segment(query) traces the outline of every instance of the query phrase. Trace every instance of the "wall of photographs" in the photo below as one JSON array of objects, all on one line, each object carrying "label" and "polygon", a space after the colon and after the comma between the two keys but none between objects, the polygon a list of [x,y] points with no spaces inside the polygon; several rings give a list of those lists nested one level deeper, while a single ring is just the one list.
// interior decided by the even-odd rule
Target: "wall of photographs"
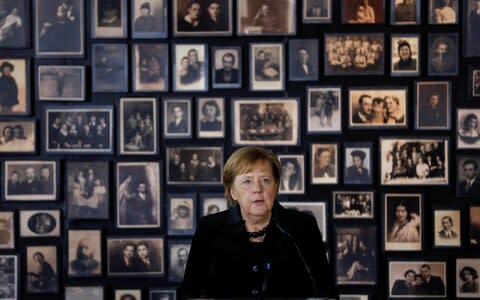
[{"label": "wall of photographs", "polygon": [[222,164],[236,148],[247,145],[264,145],[280,155],[284,177],[278,199],[287,207],[315,214],[328,247],[339,292],[355,299],[480,297],[478,286],[480,229],[479,135],[480,97],[480,1],[358,0],[221,0],[217,1],[159,0],[6,0],[0,2],[0,156],[2,166],[0,216],[0,294],[7,299],[130,299],[175,298],[176,285],[180,282],[198,218],[227,208],[221,183]]}]

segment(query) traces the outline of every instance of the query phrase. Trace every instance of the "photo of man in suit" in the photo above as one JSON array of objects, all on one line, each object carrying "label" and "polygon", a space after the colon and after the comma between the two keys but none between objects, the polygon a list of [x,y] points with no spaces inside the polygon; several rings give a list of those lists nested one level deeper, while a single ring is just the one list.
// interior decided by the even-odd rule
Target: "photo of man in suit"
[{"label": "photo of man in suit", "polygon": [[421,106],[421,112],[419,116],[419,126],[445,126],[447,123],[446,108],[443,102],[440,101],[441,97],[438,93],[431,95],[428,105]]},{"label": "photo of man in suit", "polygon": [[441,220],[442,226],[442,230],[438,232],[439,237],[442,239],[454,239],[458,238],[458,233],[456,232],[452,229],[453,225],[453,221],[452,217],[448,216],[444,216]]},{"label": "photo of man in suit", "polygon": [[235,69],[234,66],[236,59],[234,54],[230,52],[226,52],[222,57],[222,68],[215,70],[215,77],[214,84],[238,84],[240,81],[239,75],[239,71],[236,67]]},{"label": "photo of man in suit", "polygon": [[459,182],[457,188],[457,195],[467,197],[480,195],[480,180],[477,176],[478,172],[478,164],[475,160],[467,159],[462,163],[464,174],[465,180]]},{"label": "photo of man in suit", "polygon": [[368,169],[364,167],[364,161],[366,157],[365,151],[359,150],[354,150],[349,154],[352,156],[352,160],[353,164],[346,169],[345,176],[345,183],[356,184],[367,184],[371,181],[370,177],[370,173]]},{"label": "photo of man in suit", "polygon": [[[313,80],[317,78],[317,72],[316,68],[312,62],[309,51],[306,47],[301,47],[296,50],[296,56],[295,60],[291,62],[290,67],[290,78],[296,80]],[[291,59],[293,60],[293,56]]]},{"label": "photo of man in suit", "polygon": [[173,104],[171,107],[171,111],[173,118],[173,120],[168,124],[167,133],[171,134],[180,133],[187,133],[189,132],[189,128],[186,120],[184,116],[184,109],[181,105],[177,104]]},{"label": "photo of man in suit", "polygon": [[370,122],[371,117],[372,113],[373,103],[373,98],[369,95],[364,94],[366,95],[361,95],[358,101],[358,110],[352,117],[352,122],[355,124],[371,123]]},{"label": "photo of man in suit", "polygon": [[127,203],[127,209],[126,224],[131,225],[141,225],[156,224],[152,215],[152,201],[151,197],[147,194],[147,186],[145,182],[140,182],[137,187],[137,192],[133,196]]},{"label": "photo of man in suit", "polygon": [[312,18],[316,18],[327,17],[328,13],[328,11],[326,7],[326,0],[307,0],[306,3],[307,6],[306,17]]},{"label": "photo of man in suit", "polygon": [[441,277],[437,276],[431,274],[431,268],[429,264],[423,264],[420,268],[420,274],[422,275],[426,289],[426,294],[429,295],[445,295],[445,286],[443,281]]}]

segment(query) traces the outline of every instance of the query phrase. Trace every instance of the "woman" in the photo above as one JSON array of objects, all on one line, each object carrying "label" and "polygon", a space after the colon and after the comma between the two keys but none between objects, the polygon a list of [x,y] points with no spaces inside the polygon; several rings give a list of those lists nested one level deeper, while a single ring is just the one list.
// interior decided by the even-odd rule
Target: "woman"
[{"label": "woman", "polygon": [[395,209],[395,217],[396,219],[391,229],[388,241],[396,243],[418,243],[420,240],[419,230],[420,222],[420,217],[415,213],[411,212],[406,202],[402,200],[396,204]]},{"label": "woman", "polygon": [[137,244],[137,246],[136,250],[138,259],[134,264],[134,271],[137,272],[155,272],[160,270],[160,268],[156,262],[152,257],[151,253],[150,252],[150,248],[147,242],[142,241]]},{"label": "woman", "polygon": [[400,101],[398,97],[394,96],[386,96],[384,99],[386,106],[387,115],[387,119],[386,123],[389,124],[402,124],[405,122],[405,118],[403,112],[401,111],[399,101]]},{"label": "woman", "polygon": [[437,8],[433,9],[433,14],[432,18],[433,24],[452,24],[456,23],[456,12],[455,10],[452,6],[452,1],[450,0],[440,0],[441,3],[439,4]]},{"label": "woman", "polygon": [[276,200],[280,180],[281,166],[275,155],[264,149],[256,147],[245,147],[234,152],[225,165],[223,173],[225,196],[233,205],[229,210],[204,217],[199,223],[197,231],[193,239],[183,283],[184,298],[191,297],[225,298],[270,297],[308,297],[323,296],[332,298],[336,297],[332,282],[333,274],[327,271],[329,267],[321,235],[314,217],[283,208]]},{"label": "woman", "polygon": [[394,64],[393,69],[396,71],[415,71],[417,68],[417,60],[412,58],[412,52],[410,44],[406,41],[405,40],[401,40],[398,44],[398,51],[399,61],[395,63]]},{"label": "woman", "polygon": [[477,130],[478,126],[478,117],[474,114],[470,114],[466,115],[463,122],[463,128],[458,131],[459,136],[460,140],[467,144],[473,144],[477,142],[479,138],[479,134]]},{"label": "woman", "polygon": [[0,112],[5,113],[12,113],[13,107],[19,104],[18,93],[19,95],[18,87],[15,78],[11,75],[14,70],[14,65],[7,61],[4,61],[0,66],[0,74],[1,72],[0,81]]},{"label": "woman", "polygon": [[459,275],[463,282],[459,290],[463,293],[479,293],[479,285],[477,281],[478,277],[478,272],[473,268],[469,266],[467,266],[462,268]]},{"label": "woman", "polygon": [[372,104],[372,113],[370,122],[373,124],[383,124],[386,122],[385,115],[385,102],[381,97],[377,97],[373,99]]},{"label": "woman", "polygon": [[200,21],[200,26],[202,30],[207,31],[224,31],[228,30],[227,25],[222,15],[222,9],[220,5],[220,1],[216,0],[212,0],[208,2],[206,10],[205,18]]},{"label": "woman", "polygon": [[280,187],[280,192],[297,192],[301,191],[301,172],[299,164],[296,158],[286,158],[282,160],[282,169]]},{"label": "woman", "polygon": [[220,108],[215,100],[208,100],[203,104],[202,109],[203,118],[200,121],[200,131],[222,131],[222,123],[219,119],[220,115]]}]

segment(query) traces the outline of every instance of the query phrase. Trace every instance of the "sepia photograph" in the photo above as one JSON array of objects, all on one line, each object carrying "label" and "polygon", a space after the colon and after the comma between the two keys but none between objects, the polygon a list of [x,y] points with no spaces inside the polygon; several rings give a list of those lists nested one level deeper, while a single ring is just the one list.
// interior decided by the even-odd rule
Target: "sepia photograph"
[{"label": "sepia photograph", "polygon": [[162,98],[163,106],[163,118],[164,122],[163,127],[164,131],[163,134],[164,138],[192,138],[192,102],[191,98]]},{"label": "sepia photograph", "polygon": [[223,211],[229,209],[229,204],[227,200],[224,195],[225,194],[200,193],[199,198],[199,214],[200,218],[205,216]]},{"label": "sepia photograph", "polygon": [[301,212],[315,217],[318,227],[321,233],[323,242],[327,242],[327,236],[328,232],[327,229],[327,225],[326,204],[323,202],[281,202],[280,204],[287,209]]},{"label": "sepia photograph", "polygon": [[312,134],[334,134],[341,133],[342,129],[342,113],[341,115],[342,107],[342,88],[339,86],[322,86],[314,87],[307,87],[307,133]]},{"label": "sepia photograph", "polygon": [[102,38],[106,39],[115,38],[127,38],[127,0],[93,0],[91,4],[91,34],[92,38]]},{"label": "sepia photograph", "polygon": [[458,74],[458,63],[459,55],[458,50],[459,46],[458,41],[458,34],[454,33],[443,33],[441,34],[429,34],[428,39],[428,48],[429,46],[428,58],[429,62],[428,67],[428,75],[433,76],[453,76]]},{"label": "sepia photograph", "polygon": [[457,189],[457,193],[456,193],[458,197],[476,197],[480,196],[480,179],[478,175],[479,168],[480,162],[480,157],[477,155],[459,155],[456,160],[457,170]]},{"label": "sepia photograph", "polygon": [[333,191],[332,194],[332,219],[374,219],[375,212],[374,210],[375,206],[374,191]]},{"label": "sepia photograph", "polygon": [[332,0],[302,0],[302,9],[303,23],[332,23]]},{"label": "sepia photograph", "polygon": [[170,289],[153,289],[149,291],[150,300],[176,300],[177,294],[175,287]]},{"label": "sepia photograph", "polygon": [[447,283],[446,265],[446,261],[415,261],[410,260],[406,261],[390,261],[388,271],[389,291],[388,296],[391,298],[413,298],[424,299],[433,298],[435,299],[447,297],[446,290],[447,292],[446,281]]},{"label": "sepia photograph", "polygon": [[19,119],[12,120],[0,120],[0,153],[14,153],[18,154],[22,153],[29,154],[36,154],[36,120],[32,119],[18,120]]},{"label": "sepia photograph", "polygon": [[[441,25],[450,24],[458,24],[459,14],[458,0],[429,0],[429,8],[428,12],[429,18],[429,24]],[[470,0],[465,2],[471,2]]]},{"label": "sepia photograph", "polygon": [[369,295],[351,294],[340,294],[339,296],[339,300],[370,300]]},{"label": "sepia photograph", "polygon": [[73,277],[85,277],[102,276],[102,255],[101,232],[100,230],[68,230],[68,255],[67,259],[68,267],[68,276]]},{"label": "sepia photograph", "polygon": [[31,1],[23,0],[18,0],[12,1],[3,2],[0,11],[0,48],[28,48],[30,44],[30,17]]},{"label": "sepia photograph", "polygon": [[362,184],[366,185],[368,184],[372,184],[372,173],[373,169],[372,156],[372,143],[344,143],[344,184]]},{"label": "sepia photograph", "polygon": [[290,39],[288,43],[289,49],[289,81],[311,81],[318,80],[319,76],[319,56],[316,54],[319,53],[319,39]]},{"label": "sepia photograph", "polygon": [[38,87],[37,89],[38,93],[38,99],[41,101],[85,101],[85,66],[72,66],[50,65],[38,65],[37,79]]},{"label": "sepia photograph", "polygon": [[391,25],[420,25],[420,10],[421,0],[391,0],[391,16],[390,14]]},{"label": "sepia photograph", "polygon": [[283,91],[285,88],[284,43],[250,43],[250,82],[249,86],[251,91]]},{"label": "sepia photograph", "polygon": [[19,270],[18,257],[15,255],[0,255],[0,272],[2,275],[2,281],[0,284],[0,288],[2,299],[7,300],[14,300],[18,299],[20,285],[19,284]]},{"label": "sepia photograph", "polygon": [[457,147],[459,149],[480,149],[480,134],[479,129],[480,109],[470,108],[457,108]]},{"label": "sepia photograph", "polygon": [[2,91],[0,101],[0,117],[8,116],[25,115],[31,114],[30,113],[31,106],[29,76],[26,75],[30,73],[29,61],[25,58],[0,58],[0,90]]},{"label": "sepia photograph", "polygon": [[197,198],[195,192],[190,194],[167,194],[167,212],[168,218],[167,227],[169,235],[192,235],[195,233],[196,225],[196,218],[197,214],[196,207]]},{"label": "sepia photograph", "polygon": [[310,150],[311,160],[310,164],[311,168],[311,184],[338,184],[339,180],[338,171],[338,153],[339,143],[324,143],[322,144],[311,144],[311,152]]},{"label": "sepia photograph", "polygon": [[169,272],[168,277],[169,281],[181,283],[183,280],[189,253],[190,252],[191,242],[189,241],[179,241],[175,240],[170,242],[168,246],[169,268]]},{"label": "sepia photograph", "polygon": [[128,92],[128,50],[126,44],[92,44],[92,92]]},{"label": "sepia photograph", "polygon": [[233,17],[232,8],[232,0],[213,0],[207,1],[175,0],[173,3],[173,14],[174,32],[175,36],[193,36],[197,37],[202,36],[232,36],[232,30]]},{"label": "sepia photograph", "polygon": [[0,250],[15,249],[15,218],[14,211],[10,211],[2,210],[0,213]]},{"label": "sepia photograph", "polygon": [[461,298],[480,298],[479,281],[478,279],[480,270],[480,259],[476,258],[456,258],[456,297]]},{"label": "sepia photograph", "polygon": [[197,98],[197,138],[225,138],[225,97],[216,97],[212,98],[208,97]]},{"label": "sepia photograph", "polygon": [[391,76],[416,76],[420,75],[420,35],[392,34],[391,37]]},{"label": "sepia photograph", "polygon": [[240,88],[242,85],[242,48],[237,46],[214,46],[212,49],[212,61],[213,65],[212,70],[212,80],[213,78],[212,87],[215,88],[229,89],[232,88]]},{"label": "sepia photograph", "polygon": [[20,237],[24,238],[25,237],[60,237],[61,233],[61,214],[60,210],[19,210],[20,228]]},{"label": "sepia photograph", "polygon": [[480,57],[480,2],[475,0],[471,1],[464,1],[463,19],[464,47],[464,53],[466,57]]},{"label": "sepia photograph", "polygon": [[120,100],[119,123],[120,121],[119,143],[120,155],[153,155],[158,153],[158,149],[157,142],[159,139],[157,131],[158,126],[157,125],[157,98],[121,98]]},{"label": "sepia photograph", "polygon": [[478,100],[480,96],[480,65],[469,65],[468,68],[468,81],[467,86],[468,90],[467,99],[469,99],[476,98],[473,100]]},{"label": "sepia photograph", "polygon": [[305,158],[303,154],[298,155],[280,154],[277,156],[281,166],[280,184],[279,191],[279,195],[286,194],[305,194]]},{"label": "sepia photograph", "polygon": [[201,91],[208,91],[208,72],[209,68],[208,55],[208,44],[176,44],[172,46],[173,48],[173,63],[174,75],[173,90],[176,92],[184,91],[188,92]]},{"label": "sepia photograph", "polygon": [[468,240],[470,241],[469,245],[476,246],[480,245],[480,206],[470,206],[469,214],[470,218],[469,229],[470,229],[469,234],[470,234]]},{"label": "sepia photograph", "polygon": [[132,38],[153,39],[162,38],[166,38],[168,34],[168,30],[167,26],[168,22],[167,18],[168,6],[168,2],[165,0],[135,0],[131,1],[131,30]]},{"label": "sepia photograph", "polygon": [[416,93],[415,91],[415,129],[420,130],[443,130],[450,129],[451,125],[451,121],[450,118],[452,114],[451,109],[451,85],[449,81],[420,81],[415,84]]},{"label": "sepia photograph", "polygon": [[269,0],[265,1],[251,0],[239,0],[237,3],[237,35],[242,36],[276,35],[296,35],[296,5],[297,1],[291,0]]},{"label": "sepia photograph", "polygon": [[43,246],[26,246],[26,255],[25,259],[26,267],[26,282],[25,291],[30,294],[37,293],[57,293],[59,288],[58,267],[58,260],[57,255],[58,249],[56,245],[47,245]]},{"label": "sepia photograph", "polygon": [[132,53],[132,68],[133,72],[132,76],[133,86],[133,91],[138,92],[161,92],[168,91],[169,81],[169,52],[168,44],[164,43],[158,43],[154,44],[140,43],[138,44],[133,44]]},{"label": "sepia photograph", "polygon": [[114,300],[142,300],[142,290],[140,289],[115,289],[115,296]]},{"label": "sepia photograph", "polygon": [[341,6],[342,10],[342,15],[341,22],[344,24],[383,24],[385,21],[385,5],[384,0],[342,0]]},{"label": "sepia photograph", "polygon": [[103,286],[66,286],[65,289],[65,300],[86,300],[84,299],[93,300],[104,300],[104,290]]},{"label": "sepia photograph", "polygon": [[434,209],[433,212],[434,233],[433,246],[436,247],[461,247],[461,211],[457,209]]}]

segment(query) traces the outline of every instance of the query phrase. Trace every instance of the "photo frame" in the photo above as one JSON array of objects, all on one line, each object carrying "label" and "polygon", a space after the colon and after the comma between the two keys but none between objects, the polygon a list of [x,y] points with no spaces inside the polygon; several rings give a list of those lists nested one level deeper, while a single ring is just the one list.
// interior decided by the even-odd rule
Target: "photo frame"
[{"label": "photo frame", "polygon": [[198,208],[199,212],[199,217],[201,218],[208,215],[224,211],[229,209],[229,204],[223,193],[199,193],[199,204]]},{"label": "photo frame", "polygon": [[470,108],[457,108],[457,130],[456,134],[457,138],[457,149],[480,149],[480,135],[478,129],[479,120],[480,114],[480,109]]},{"label": "photo frame", "polygon": [[327,208],[325,202],[295,202],[280,202],[281,205],[287,209],[298,211],[315,217],[320,233],[321,233],[323,242],[326,243],[328,239],[328,235],[327,224],[328,221],[327,216]]},{"label": "photo frame", "polygon": [[208,44],[174,44],[173,56],[174,60],[174,75],[173,90],[176,92],[184,91],[185,92],[193,92],[195,91],[204,92],[208,91],[208,72],[209,68],[208,53]]},{"label": "photo frame", "polygon": [[0,48],[29,48],[30,44],[31,13],[31,1],[21,0],[5,4],[4,10],[0,18],[0,23],[5,24],[8,16],[15,16],[18,18],[12,22],[10,26],[1,27],[3,28],[0,41]]},{"label": "photo frame", "polygon": [[303,23],[332,23],[332,0],[302,0],[302,11]]},{"label": "photo frame", "polygon": [[450,116],[452,115],[451,110],[451,85],[449,81],[419,81],[415,83],[416,96],[415,99],[415,130],[435,130],[450,129],[451,125],[451,121]]},{"label": "photo frame", "polygon": [[390,25],[419,25],[421,16],[420,11],[421,13],[420,7],[421,5],[420,0],[407,1],[401,0],[391,0],[391,6]]},{"label": "photo frame", "polygon": [[365,185],[368,184],[372,184],[373,172],[372,143],[344,143],[344,184],[361,184]]},{"label": "photo frame", "polygon": [[480,182],[477,175],[478,173],[478,167],[480,163],[480,157],[477,155],[457,155],[456,161],[457,169],[456,196],[463,198],[467,198],[476,197],[480,195]]},{"label": "photo frame", "polygon": [[310,148],[311,158],[311,184],[338,184],[339,180],[338,170],[339,166],[338,158],[339,148],[339,143],[328,143],[314,144],[312,143]]},{"label": "photo frame", "polygon": [[2,269],[4,275],[6,275],[7,282],[5,283],[8,288],[3,291],[5,299],[17,299],[19,292],[20,287],[19,282],[19,261],[17,255],[8,255],[0,255],[0,259],[2,262],[2,266],[1,271]]},{"label": "photo frame", "polygon": [[150,0],[147,2],[139,0],[130,1],[131,5],[131,28],[132,38],[152,39],[161,38],[166,38],[168,35],[168,1],[162,0]]},{"label": "photo frame", "polygon": [[66,262],[69,277],[93,277],[102,275],[102,255],[101,230],[68,230],[68,254]]},{"label": "photo frame", "polygon": [[439,209],[433,209],[433,227],[434,231],[433,246],[437,248],[444,247],[461,247],[461,232],[462,226],[461,211],[457,209]]},{"label": "photo frame", "polygon": [[225,106],[225,97],[201,97],[197,99],[197,138],[225,138],[225,113],[226,115]]},{"label": "photo frame", "polygon": [[132,68],[133,72],[132,76],[133,86],[133,91],[138,92],[165,92],[169,90],[169,48],[167,43],[157,43],[153,44],[149,43],[136,43],[132,45]]},{"label": "photo frame", "polygon": [[[35,246],[26,246],[26,255],[25,259],[26,265],[26,285],[25,290],[27,294],[48,293],[57,293],[59,288],[58,259],[58,249],[56,245],[37,245]],[[39,278],[40,272],[47,272],[48,269],[48,276],[42,277],[41,282]]]},{"label": "photo frame", "polygon": [[151,289],[149,292],[150,299],[153,300],[175,300],[177,295],[176,290],[177,289]]},{"label": "photo frame", "polygon": [[0,58],[0,71],[1,75],[0,80],[0,84],[6,87],[5,92],[9,94],[2,102],[0,106],[0,117],[17,116],[17,115],[22,116],[30,114],[31,107],[30,96],[30,85],[29,76],[26,75],[30,73],[29,59],[25,58]]},{"label": "photo frame", "polygon": [[249,45],[250,53],[250,74],[254,74],[250,78],[249,86],[251,91],[283,91],[285,88],[284,43],[252,43]]},{"label": "photo frame", "polygon": [[302,154],[280,154],[277,156],[281,166],[280,185],[278,195],[300,194],[305,194],[305,156]]},{"label": "photo frame", "polygon": [[15,240],[16,232],[15,225],[16,223],[14,211],[9,211],[2,209],[0,212],[0,232],[2,236],[2,239],[0,239],[0,249],[3,250],[11,249],[15,249]]},{"label": "photo frame", "polygon": [[85,101],[85,66],[73,66],[51,65],[39,65],[37,72],[37,83],[38,99],[41,101]]},{"label": "photo frame", "polygon": [[99,92],[128,92],[128,50],[126,44],[111,43],[109,44],[92,44],[92,91],[96,93]]},{"label": "photo frame", "polygon": [[476,298],[480,297],[480,293],[477,288],[476,290],[474,286],[479,284],[477,282],[478,278],[478,273],[480,269],[480,260],[477,258],[456,258],[456,297],[461,298]]},{"label": "photo frame", "polygon": [[102,286],[66,286],[65,289],[65,295],[66,299],[73,300],[80,300],[84,299],[97,300],[104,300],[104,287]]},{"label": "photo frame", "polygon": [[174,33],[176,37],[185,36],[231,36],[233,31],[233,5],[232,0],[221,0],[214,3],[202,2],[194,4],[187,0],[174,0],[172,16],[173,14]]},{"label": "photo frame", "polygon": [[164,98],[162,102],[163,102],[163,112],[164,116],[163,118],[164,122],[163,126],[164,130],[163,134],[164,138],[192,138],[192,98]]},{"label": "photo frame", "polygon": [[458,74],[458,61],[459,57],[458,50],[459,45],[458,42],[458,34],[450,33],[446,34],[429,34],[428,39],[429,50],[428,55],[429,64],[428,71],[428,76],[453,76]]},{"label": "photo frame", "polygon": [[480,99],[480,65],[469,65],[468,68],[468,74],[467,95],[467,100],[476,101]]},{"label": "photo frame", "polygon": [[340,300],[368,300],[370,299],[370,295],[368,294],[340,294],[339,297]]},{"label": "photo frame", "polygon": [[241,88],[242,84],[242,48],[239,46],[213,46],[212,49],[212,87],[215,88],[222,89]]},{"label": "photo frame", "polygon": [[0,141],[0,153],[30,154],[36,154],[36,143],[37,145],[36,137],[37,127],[35,119],[4,119],[0,121],[0,130],[1,134]]},{"label": "photo frame", "polygon": [[183,240],[177,240],[173,241],[170,241],[168,245],[169,269],[168,279],[172,282],[182,282],[184,275],[189,253],[190,253],[191,241]]},{"label": "photo frame", "polygon": [[142,299],[142,290],[140,289],[115,289],[115,300],[124,300],[125,298],[128,299]]},{"label": "photo frame", "polygon": [[318,39],[290,39],[288,43],[289,49],[289,81],[311,81],[318,80],[319,76],[319,57],[314,54],[319,52],[319,43]]},{"label": "photo frame", "polygon": [[362,1],[353,2],[348,0],[343,0],[341,4],[342,10],[342,15],[341,20],[342,24],[353,24],[357,25],[366,24],[383,24],[385,21],[385,0],[375,0],[371,1],[367,4]]},{"label": "photo frame", "polygon": [[112,1],[92,0],[91,3],[91,37],[95,39],[96,38],[108,39],[113,38],[127,38],[127,25],[128,21],[127,16],[127,0]]},{"label": "photo frame", "polygon": [[60,237],[61,233],[61,214],[60,210],[19,210],[20,228],[20,237],[23,238],[28,237],[32,238],[55,237]]},{"label": "photo frame", "polygon": [[470,222],[469,225],[469,241],[471,246],[473,246],[477,247],[480,243],[480,212],[480,206],[471,205],[469,209]]},{"label": "photo frame", "polygon": [[339,86],[311,86],[306,88],[307,96],[307,134],[334,134],[342,132],[342,88]]},{"label": "photo frame", "polygon": [[454,24],[458,24],[459,15],[459,11],[458,2],[460,1],[449,1],[447,4],[442,1],[434,0],[429,0],[429,24],[437,25]]},{"label": "photo frame", "polygon": [[196,199],[197,197],[195,193],[189,193],[187,194],[168,194],[167,199],[167,209],[169,218],[167,223],[168,233],[170,235],[192,235],[195,233],[196,225],[196,217],[197,213],[196,204]]},{"label": "photo frame", "polygon": [[332,219],[374,219],[375,213],[375,200],[373,191],[333,191],[332,194]]},{"label": "photo frame", "polygon": [[391,34],[391,76],[420,76],[421,53],[422,55],[420,44],[420,35],[416,34]]},{"label": "photo frame", "polygon": [[465,33],[463,42],[464,48],[464,57],[476,57],[480,56],[480,42],[478,39],[480,33],[478,27],[479,15],[477,11],[478,9],[478,4],[474,1],[464,1],[463,8],[463,32]]}]

